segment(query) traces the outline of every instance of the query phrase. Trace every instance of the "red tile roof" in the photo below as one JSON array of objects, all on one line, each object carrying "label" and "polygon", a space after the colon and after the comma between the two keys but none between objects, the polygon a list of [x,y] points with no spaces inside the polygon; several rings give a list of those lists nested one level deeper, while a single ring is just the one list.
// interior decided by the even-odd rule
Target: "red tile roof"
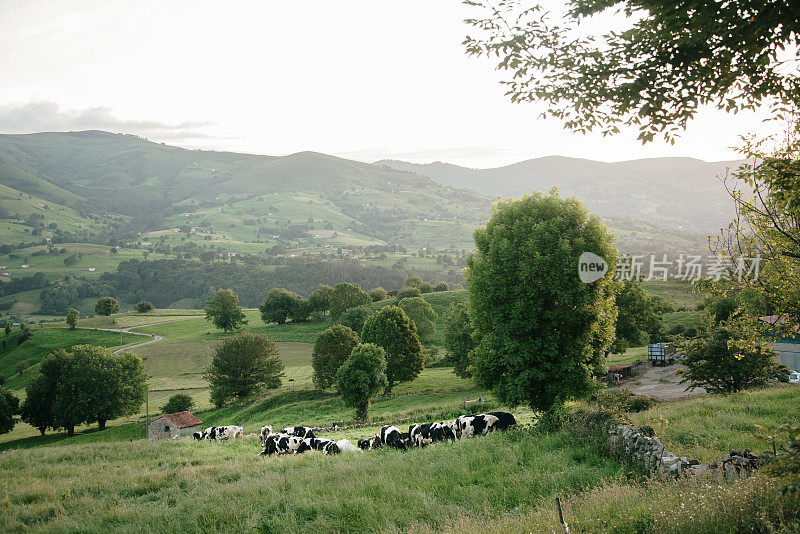
[{"label": "red tile roof", "polygon": [[184,411],[176,413],[163,415],[155,419],[166,418],[179,428],[184,428],[203,424],[202,421],[195,417],[194,415],[187,411]]}]

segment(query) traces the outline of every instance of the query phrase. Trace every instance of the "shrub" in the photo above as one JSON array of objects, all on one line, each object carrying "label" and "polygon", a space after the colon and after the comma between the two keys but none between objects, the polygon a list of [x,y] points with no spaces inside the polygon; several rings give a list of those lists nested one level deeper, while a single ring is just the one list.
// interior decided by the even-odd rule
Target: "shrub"
[{"label": "shrub", "polygon": [[629,389],[621,389],[623,390],[603,391],[597,394],[596,400],[596,404],[601,408],[619,413],[637,413],[651,408],[653,404],[652,399],[646,396],[633,394]]},{"label": "shrub", "polygon": [[15,365],[14,370],[16,374],[21,375],[24,371],[30,367],[30,363],[26,360],[21,360]]},{"label": "shrub", "polygon": [[419,288],[415,287],[405,288],[397,292],[396,297],[398,301],[406,298],[410,298],[421,297],[421,292]]},{"label": "shrub", "polygon": [[194,405],[194,400],[190,395],[183,393],[178,393],[170,397],[167,403],[160,408],[163,414],[170,414],[190,410]]},{"label": "shrub", "polygon": [[312,355],[313,382],[316,388],[321,390],[329,388],[335,383],[337,371],[345,362],[359,342],[358,334],[350,328],[344,325],[335,325],[320,333],[316,339]]},{"label": "shrub", "polygon": [[725,326],[714,326],[706,338],[693,339],[688,342],[684,350],[685,356],[681,361],[687,368],[682,383],[688,382],[691,390],[700,386],[713,393],[730,393],[765,383],[773,375],[776,364],[775,355],[765,341],[750,338],[746,330],[734,324]]}]

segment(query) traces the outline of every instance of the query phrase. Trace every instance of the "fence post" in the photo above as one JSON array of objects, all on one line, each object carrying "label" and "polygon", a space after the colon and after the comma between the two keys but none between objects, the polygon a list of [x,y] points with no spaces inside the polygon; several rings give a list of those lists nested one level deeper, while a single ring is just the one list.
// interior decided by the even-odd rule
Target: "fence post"
[{"label": "fence post", "polygon": [[567,524],[564,520],[562,510],[560,499],[559,497],[556,497],[555,500],[559,518],[561,525],[563,534],[569,534],[569,528]]}]

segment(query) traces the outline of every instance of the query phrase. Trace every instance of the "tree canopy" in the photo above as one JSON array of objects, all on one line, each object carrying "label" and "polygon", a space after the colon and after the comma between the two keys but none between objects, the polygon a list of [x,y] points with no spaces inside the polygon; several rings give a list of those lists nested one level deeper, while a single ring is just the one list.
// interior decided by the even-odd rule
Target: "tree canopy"
[{"label": "tree canopy", "polygon": [[222,289],[217,291],[213,297],[207,301],[204,309],[207,320],[211,320],[216,327],[222,329],[226,332],[235,330],[248,322],[242,310],[238,305],[238,296],[230,289]]},{"label": "tree canopy", "polygon": [[[566,128],[580,132],[601,129],[604,134],[615,134],[621,126],[639,126],[639,139],[646,142],[660,136],[672,141],[705,104],[730,112],[753,108],[763,102],[781,105],[800,103],[800,81],[792,49],[800,45],[800,11],[790,2],[779,0],[722,2],[658,0],[569,0],[565,17],[558,23],[541,6],[517,1],[466,0],[481,13],[466,21],[478,31],[477,37],[468,36],[464,42],[468,54],[496,58],[498,69],[511,73],[504,83],[513,102],[542,101],[548,106],[543,115],[560,119]],[[591,33],[584,30],[586,20],[616,10],[626,15],[623,28]]]},{"label": "tree canopy", "polygon": [[422,371],[424,364],[424,354],[414,325],[402,309],[396,306],[386,306],[368,319],[363,327],[361,339],[363,343],[374,343],[385,350],[387,363],[386,370],[387,385],[385,393],[390,393],[393,386],[400,382],[412,380]]},{"label": "tree canopy", "polygon": [[359,336],[355,331],[344,325],[339,324],[322,331],[316,338],[312,355],[313,382],[316,388],[321,390],[331,387],[336,381],[336,374],[339,368],[343,365],[359,342]]},{"label": "tree canopy", "polygon": [[618,308],[618,316],[615,329],[615,339],[610,351],[614,353],[623,353],[631,346],[641,346],[650,342],[658,342],[663,326],[663,321],[657,309],[655,299],[649,296],[638,281],[632,280],[623,280],[615,297],[615,302]]},{"label": "tree canopy", "polygon": [[[612,284],[616,255],[609,232],[597,217],[589,216],[581,203],[573,198],[562,200],[555,191],[547,195],[538,193],[496,203],[489,222],[474,232],[476,251],[467,258],[467,278],[471,316],[481,342],[473,353],[474,375],[479,384],[491,388],[501,401],[513,406],[526,403],[538,411],[547,411],[569,399],[584,396],[592,387],[592,370],[601,363],[612,341],[616,310],[613,300]],[[586,252],[591,252],[604,261],[608,269],[602,277],[590,283],[583,283],[579,277],[579,259]]]},{"label": "tree canopy", "polygon": [[358,345],[347,360],[337,372],[337,388],[340,392],[345,403],[356,409],[356,419],[367,420],[370,401],[386,384],[385,370],[387,365],[384,357],[385,353],[381,347],[368,343]]},{"label": "tree canopy", "polygon": [[432,306],[427,301],[420,297],[404,298],[399,301],[398,305],[414,323],[416,327],[418,335],[421,340],[429,341],[434,335],[436,330],[436,321],[438,317]]},{"label": "tree canopy", "polygon": [[190,395],[183,393],[178,393],[170,397],[165,405],[161,406],[162,413],[169,414],[190,410],[195,404],[193,399]]},{"label": "tree canopy", "polygon": [[74,330],[80,317],[80,314],[78,310],[74,308],[70,308],[67,313],[66,318],[66,322],[70,329]]},{"label": "tree canopy", "polygon": [[119,313],[120,309],[119,305],[116,299],[112,297],[102,297],[96,302],[95,309],[95,313],[98,315],[108,316],[114,314]]},{"label": "tree canopy", "polygon": [[211,389],[211,400],[219,408],[230,399],[245,397],[258,392],[264,388],[273,389],[281,386],[281,379],[284,375],[284,365],[278,356],[277,346],[266,335],[243,332],[227,338],[215,347],[211,363],[204,376],[209,381]]},{"label": "tree canopy", "polygon": [[473,338],[474,330],[468,314],[468,302],[458,302],[450,305],[444,317],[444,347],[448,350],[447,360],[453,364],[455,374],[460,377],[467,378],[471,376],[469,369],[470,363],[469,354],[477,345]]},{"label": "tree canopy", "polygon": [[298,294],[282,288],[273,288],[268,293],[264,302],[259,308],[262,318],[265,323],[273,323],[284,324],[295,312],[296,308],[302,305],[303,301],[302,297]]},{"label": "tree canopy", "polygon": [[15,421],[13,416],[19,412],[19,399],[6,389],[0,385],[0,434],[4,434],[9,432],[14,428]]},{"label": "tree canopy", "polygon": [[346,283],[341,283],[336,285],[330,297],[330,310],[332,318],[337,318],[347,309],[370,304],[373,300],[362,289],[358,284]]}]

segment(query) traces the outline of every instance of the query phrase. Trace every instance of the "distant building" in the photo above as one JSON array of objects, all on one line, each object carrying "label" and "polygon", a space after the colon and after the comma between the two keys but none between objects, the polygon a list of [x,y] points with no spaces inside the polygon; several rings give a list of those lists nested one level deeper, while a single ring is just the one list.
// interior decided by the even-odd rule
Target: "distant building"
[{"label": "distant building", "polygon": [[25,264],[21,265],[22,270],[23,269],[25,269],[29,268],[29,265],[28,264]]},{"label": "distant building", "polygon": [[147,436],[149,440],[156,440],[166,438],[171,439],[175,437],[191,436],[193,433],[202,429],[202,421],[197,418],[188,411],[184,411],[176,413],[162,415],[149,422],[147,429]]},{"label": "distant building", "polygon": [[95,272],[96,270],[96,268],[94,267],[89,267],[88,270],[90,272]]}]

